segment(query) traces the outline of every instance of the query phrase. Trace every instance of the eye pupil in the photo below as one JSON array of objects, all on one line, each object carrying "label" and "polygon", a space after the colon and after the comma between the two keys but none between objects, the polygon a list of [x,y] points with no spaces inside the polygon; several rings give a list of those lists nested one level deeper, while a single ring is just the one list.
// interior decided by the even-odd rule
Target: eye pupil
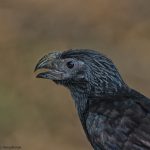
[{"label": "eye pupil", "polygon": [[74,67],[74,63],[72,61],[68,61],[70,62],[67,62],[67,67],[71,69]]}]

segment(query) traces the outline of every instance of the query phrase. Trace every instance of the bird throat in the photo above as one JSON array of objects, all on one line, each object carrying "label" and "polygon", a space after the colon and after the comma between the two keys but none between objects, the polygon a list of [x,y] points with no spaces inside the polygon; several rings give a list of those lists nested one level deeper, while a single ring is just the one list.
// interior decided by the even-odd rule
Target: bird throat
[{"label": "bird throat", "polygon": [[[117,96],[118,98],[118,95],[124,95],[128,94],[128,90],[130,90],[126,87],[123,88],[124,90],[121,89],[116,91],[108,92],[109,91],[105,92],[101,92],[99,89],[93,88],[90,86],[85,85],[85,87],[81,86],[80,88],[80,86],[76,87],[74,86],[70,86],[69,88],[71,92],[71,94],[75,103],[75,105],[77,109],[79,116],[82,117],[86,112],[89,107],[89,104],[93,101],[98,98],[99,100],[108,99],[111,97],[112,98]],[[124,93],[120,92],[122,91],[126,92]]]}]

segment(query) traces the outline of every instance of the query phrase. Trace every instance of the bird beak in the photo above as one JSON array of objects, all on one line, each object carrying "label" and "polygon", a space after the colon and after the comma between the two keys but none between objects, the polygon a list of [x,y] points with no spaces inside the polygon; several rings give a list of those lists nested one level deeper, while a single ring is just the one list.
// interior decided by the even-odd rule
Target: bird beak
[{"label": "bird beak", "polygon": [[50,53],[41,58],[37,64],[34,71],[36,71],[42,69],[46,69],[47,71],[39,73],[36,77],[39,78],[41,78],[53,80],[61,80],[63,76],[63,72],[59,71],[58,68],[57,61],[58,63],[61,53],[62,52],[53,52],[51,53]]}]

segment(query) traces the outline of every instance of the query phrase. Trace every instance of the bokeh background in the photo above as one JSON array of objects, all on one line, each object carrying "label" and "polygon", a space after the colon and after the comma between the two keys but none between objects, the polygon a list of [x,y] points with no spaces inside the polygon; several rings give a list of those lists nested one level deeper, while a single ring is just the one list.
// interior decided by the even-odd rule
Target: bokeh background
[{"label": "bokeh background", "polygon": [[14,145],[21,146],[23,150],[90,150],[91,148],[87,141],[79,121],[70,93],[65,88],[55,85],[52,81],[36,79],[33,70],[38,60],[45,54],[54,50],[64,50],[72,48],[87,48],[99,50],[111,58],[115,63],[119,69],[125,81],[132,87],[140,91],[150,98],[150,8],[150,0],[127,0],[123,1],[117,0],[55,0],[0,0],[0,88],[0,145]]}]

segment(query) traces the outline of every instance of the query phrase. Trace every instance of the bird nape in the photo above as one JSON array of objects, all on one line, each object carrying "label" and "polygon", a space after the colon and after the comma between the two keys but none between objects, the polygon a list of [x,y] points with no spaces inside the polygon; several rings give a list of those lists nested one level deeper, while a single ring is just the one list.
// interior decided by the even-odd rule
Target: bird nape
[{"label": "bird nape", "polygon": [[37,75],[37,78],[43,78],[48,79],[53,81],[57,84],[63,85],[69,89],[74,100],[79,116],[81,122],[86,135],[94,150],[150,150],[150,100],[143,95],[136,91],[132,89],[124,82],[115,66],[112,61],[105,56],[98,52],[93,50],[85,49],[73,49],[62,52],[53,52],[46,55],[39,61],[35,68],[35,71],[43,68],[47,70],[46,72],[42,72]]}]

